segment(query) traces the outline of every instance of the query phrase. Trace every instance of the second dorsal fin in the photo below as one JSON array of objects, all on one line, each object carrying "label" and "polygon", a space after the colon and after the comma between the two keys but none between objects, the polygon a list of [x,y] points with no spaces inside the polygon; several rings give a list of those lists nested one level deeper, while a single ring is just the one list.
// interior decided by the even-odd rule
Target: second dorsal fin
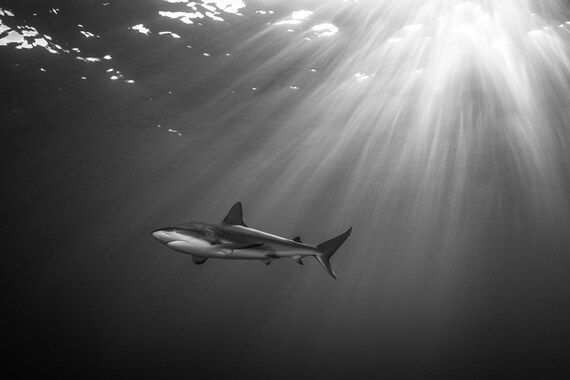
[{"label": "second dorsal fin", "polygon": [[236,202],[232,207],[223,221],[225,223],[232,225],[240,225],[246,227],[248,226],[243,222],[243,217],[242,206],[241,202]]},{"label": "second dorsal fin", "polygon": [[302,242],[299,236],[297,236],[292,239],[292,240],[299,243],[303,243]]}]

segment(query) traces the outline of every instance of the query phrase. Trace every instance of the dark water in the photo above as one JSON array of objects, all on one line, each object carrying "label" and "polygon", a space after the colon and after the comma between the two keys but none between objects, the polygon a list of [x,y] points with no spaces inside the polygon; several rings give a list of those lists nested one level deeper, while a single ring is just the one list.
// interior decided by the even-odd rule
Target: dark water
[{"label": "dark water", "polygon": [[[0,108],[3,180],[4,327],[9,367],[22,377],[35,373],[77,378],[478,378],[565,378],[570,344],[570,110],[570,17],[565,2],[451,1],[204,1],[194,5],[186,1],[36,1],[5,1],[0,7]],[[190,257],[166,250],[149,237],[153,229],[185,220],[220,221],[236,200],[244,203],[245,222],[256,228],[316,245],[354,225],[353,234],[331,261],[340,280],[334,282],[315,261],[276,261],[267,267],[257,262],[213,261],[195,267]]]}]

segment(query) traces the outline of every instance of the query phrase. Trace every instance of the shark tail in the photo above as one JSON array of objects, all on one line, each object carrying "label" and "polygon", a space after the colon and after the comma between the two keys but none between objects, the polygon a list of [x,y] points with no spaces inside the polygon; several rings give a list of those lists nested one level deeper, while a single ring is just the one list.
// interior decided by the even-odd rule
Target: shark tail
[{"label": "shark tail", "polygon": [[314,256],[328,274],[335,279],[337,279],[336,275],[333,270],[330,263],[330,259],[339,248],[350,235],[352,230],[352,226],[344,233],[317,246],[318,254]]}]

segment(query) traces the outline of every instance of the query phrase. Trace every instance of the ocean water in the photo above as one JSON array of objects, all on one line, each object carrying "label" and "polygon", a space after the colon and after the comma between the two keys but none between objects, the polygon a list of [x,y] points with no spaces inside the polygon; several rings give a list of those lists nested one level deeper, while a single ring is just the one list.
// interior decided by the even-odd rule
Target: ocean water
[{"label": "ocean water", "polygon": [[[272,379],[367,378],[566,378],[570,334],[570,9],[565,1],[356,0],[304,1],[253,0],[33,1],[4,1],[0,6],[0,118],[3,189],[4,316],[9,367],[22,377],[41,372],[67,378],[268,378]],[[151,230],[184,221],[220,222],[236,201],[243,202],[245,222],[251,227],[289,238],[300,235],[305,243],[318,244],[354,226],[352,235],[330,261],[340,279],[333,281],[313,259],[301,266],[290,260],[277,260],[267,267],[260,262],[211,260],[197,267],[188,256],[163,248],[150,237]]]}]

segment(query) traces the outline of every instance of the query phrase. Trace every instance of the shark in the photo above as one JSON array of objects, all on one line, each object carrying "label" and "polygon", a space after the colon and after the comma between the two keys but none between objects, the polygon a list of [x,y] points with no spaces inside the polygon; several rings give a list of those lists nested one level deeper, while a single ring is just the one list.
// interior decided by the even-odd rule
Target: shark
[{"label": "shark", "polygon": [[204,263],[209,259],[252,260],[259,260],[268,266],[274,259],[289,258],[302,265],[305,257],[314,257],[332,278],[338,279],[331,266],[330,259],[350,235],[352,231],[352,227],[340,235],[315,246],[303,243],[299,236],[289,239],[251,228],[246,225],[243,220],[243,208],[241,202],[236,202],[221,223],[188,222],[182,223],[174,227],[166,227],[154,230],[151,234],[154,239],[175,251],[191,255],[194,263],[199,265]]}]

